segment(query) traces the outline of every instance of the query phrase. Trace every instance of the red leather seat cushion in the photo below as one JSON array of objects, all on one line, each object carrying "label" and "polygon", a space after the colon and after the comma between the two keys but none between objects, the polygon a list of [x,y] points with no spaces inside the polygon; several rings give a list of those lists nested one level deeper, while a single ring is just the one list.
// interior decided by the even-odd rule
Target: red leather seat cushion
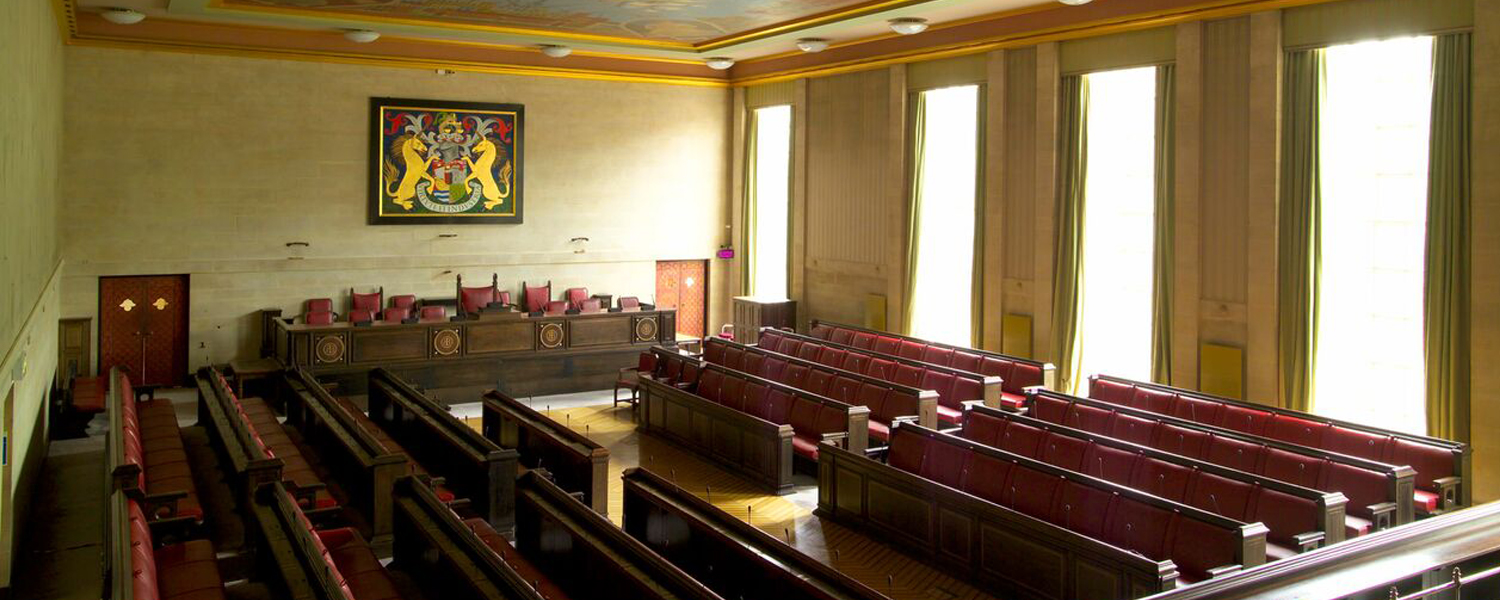
[{"label": "red leather seat cushion", "polygon": [[1368,519],[1374,518],[1368,509],[1370,505],[1397,500],[1393,496],[1389,480],[1384,474],[1349,465],[1330,463],[1324,466],[1327,472],[1323,481],[1313,485],[1303,484],[1318,489],[1341,492],[1347,497],[1346,514]]},{"label": "red leather seat cushion", "polygon": [[975,398],[962,398],[955,395],[954,385],[956,379],[954,375],[931,369],[923,371],[920,383],[917,387],[923,389],[936,391],[939,395],[938,404],[961,411],[962,407],[961,401]]},{"label": "red leather seat cushion", "polygon": [[887,381],[895,381],[894,377],[897,370],[897,366],[893,361],[875,358],[871,360],[864,373],[865,375]]},{"label": "red leather seat cushion", "polygon": [[[1269,448],[1266,453],[1262,474],[1271,478],[1308,487],[1318,488],[1323,467],[1328,462],[1324,459],[1292,453],[1276,448]],[[1350,509],[1354,508],[1351,501]]]},{"label": "red leather seat cushion", "polygon": [[696,388],[697,395],[715,402],[719,402],[721,391],[721,387],[724,377],[721,372],[714,370],[707,370],[700,378]]},{"label": "red leather seat cushion", "polygon": [[1255,513],[1242,520],[1249,522],[1259,521],[1266,525],[1269,530],[1268,540],[1295,547],[1295,540],[1292,536],[1302,533],[1318,530],[1317,505],[1312,499],[1299,497],[1262,487],[1255,503]]},{"label": "red leather seat cushion", "polygon": [[346,528],[317,532],[318,537],[322,540],[339,572],[343,575],[356,600],[400,600],[401,596],[387,573],[367,543],[362,540],[354,530]]},{"label": "red leather seat cushion", "polygon": [[956,369],[976,373],[980,373],[981,356],[976,354],[962,351],[955,351],[949,365]]},{"label": "red leather seat cushion", "polygon": [[959,377],[948,375],[952,380],[952,394],[954,402],[960,402],[984,399],[984,392],[983,385],[979,380],[970,378]]},{"label": "red leather seat cushion", "polygon": [[845,329],[839,328],[833,330],[830,337],[828,339],[833,342],[839,344],[850,345],[853,339],[854,335],[852,331]]},{"label": "red leather seat cushion", "polygon": [[1041,449],[1041,445],[1047,434],[1044,430],[1033,426],[1017,422],[1012,422],[1007,425],[996,441],[995,446],[1004,450],[1027,457],[1036,457]]},{"label": "red leather seat cushion", "polygon": [[1277,415],[1272,418],[1265,435],[1274,439],[1314,448],[1321,448],[1323,433],[1330,428],[1330,425],[1287,415]]},{"label": "red leather seat cushion", "polygon": [[1417,488],[1431,491],[1435,490],[1434,479],[1455,475],[1453,454],[1449,450],[1404,439],[1396,439],[1391,464],[1411,466],[1416,472],[1414,480]]},{"label": "red leather seat cushion", "polygon": [[798,351],[796,356],[805,360],[816,362],[823,348],[817,344],[809,343],[804,343]]},{"label": "red leather seat cushion", "polygon": [[757,353],[747,352],[743,354],[740,370],[747,373],[756,374],[761,372],[764,357]]},{"label": "red leather seat cushion", "polygon": [[1134,393],[1134,386],[1110,380],[1100,379],[1093,379],[1090,385],[1089,398],[1122,405],[1129,405]]},{"label": "red leather seat cushion", "polygon": [[984,356],[981,360],[978,370],[982,375],[1000,377],[1004,382],[1004,387],[1011,390],[1014,386],[1010,382],[1014,369],[1014,363],[1011,361],[991,356]]},{"label": "red leather seat cushion", "polygon": [[837,368],[842,365],[846,352],[842,350],[830,347],[824,347],[820,352],[817,361],[821,364]]},{"label": "red leather seat cushion", "polygon": [[1065,400],[1041,396],[1032,398],[1028,412],[1028,416],[1057,424],[1064,424],[1070,411],[1070,403]]},{"label": "red leather seat cushion", "polygon": [[1141,387],[1137,387],[1130,405],[1136,408],[1162,414],[1171,414],[1176,394]]},{"label": "red leather seat cushion", "polygon": [[1190,580],[1200,580],[1208,578],[1208,569],[1229,565],[1238,564],[1235,554],[1235,533],[1228,528],[1216,526],[1206,522],[1180,515],[1176,520],[1169,556],[1184,575]]},{"label": "red leather seat cushion", "polygon": [[820,324],[813,327],[809,333],[810,336],[821,340],[826,340],[830,338],[834,330],[833,328],[825,325]]},{"label": "red leather seat cushion", "polygon": [[[901,394],[867,381],[858,387],[855,403],[869,408],[872,422],[876,420],[886,423],[890,423],[893,417],[903,414],[915,414],[915,410],[909,413],[902,412],[899,398]],[[892,403],[897,404],[894,408],[887,406]],[[892,401],[892,396],[897,396],[896,400]]]},{"label": "red leather seat cushion", "polygon": [[961,477],[972,453],[966,448],[938,440],[931,443],[924,457],[920,473],[923,477],[956,489],[961,489],[962,483]]},{"label": "red leather seat cushion", "polygon": [[767,379],[780,382],[787,365],[787,361],[779,358],[766,358],[762,363],[760,375]]},{"label": "red leather seat cushion", "polygon": [[1063,481],[1061,478],[1017,464],[1012,467],[1008,486],[1002,504],[1028,515],[1044,520],[1050,517],[1055,503],[1055,496]]},{"label": "red leather seat cushion", "polygon": [[1005,419],[972,411],[967,416],[963,428],[963,437],[981,444],[992,446],[998,446],[998,440],[1010,422]]},{"label": "red leather seat cushion", "polygon": [[1085,440],[1069,436],[1050,434],[1044,440],[1040,457],[1043,462],[1066,469],[1079,472],[1083,467],[1084,458],[1090,444]]},{"label": "red leather seat cushion", "polygon": [[793,451],[797,454],[809,459],[817,460],[818,452],[817,448],[818,438],[803,434],[794,434],[792,439]]},{"label": "red leather seat cushion", "polygon": [[883,442],[889,440],[890,432],[890,426],[873,418],[868,421],[869,436],[875,440]]},{"label": "red leather seat cushion", "polygon": [[715,341],[719,338],[710,338],[705,342],[703,356],[706,362],[713,364],[723,364],[722,360],[726,352],[727,344]]},{"label": "red leather seat cushion", "polygon": [[1203,456],[1210,441],[1210,434],[1206,432],[1164,423],[1160,425],[1155,437],[1155,449],[1193,458],[1199,458]]},{"label": "red leather seat cushion", "polygon": [[764,418],[771,422],[779,424],[789,424],[789,414],[792,401],[792,397],[786,392],[778,389],[772,389],[767,393],[766,400],[766,409]]},{"label": "red leather seat cushion", "polygon": [[962,411],[945,405],[939,404],[937,407],[937,415],[939,420],[942,424],[953,425],[959,425],[962,421]]},{"label": "red leather seat cushion", "polygon": [[816,402],[805,398],[797,397],[792,400],[789,423],[798,435],[811,436],[815,439],[819,437],[817,428],[820,405]]},{"label": "red leather seat cushion", "polygon": [[[1252,496],[1259,488],[1253,483],[1230,479],[1211,473],[1199,471],[1194,479],[1184,503],[1210,512],[1246,522],[1253,522],[1257,520],[1253,515],[1247,515]],[[1290,533],[1301,533],[1307,529]],[[1146,459],[1156,463],[1156,459]]]},{"label": "red leather seat cushion", "polygon": [[1222,436],[1212,436],[1203,459],[1209,462],[1219,465],[1256,474],[1263,474],[1262,457],[1265,447],[1261,445]]},{"label": "red leather seat cushion", "polygon": [[839,376],[835,378],[831,391],[830,397],[841,402],[852,405],[860,405],[859,396],[860,382],[846,376]]},{"label": "red leather seat cushion", "polygon": [[783,373],[782,383],[795,388],[804,389],[809,370],[807,367],[795,364],[788,365]]},{"label": "red leather seat cushion", "polygon": [[1211,424],[1219,422],[1219,411],[1223,404],[1180,394],[1176,394],[1172,407],[1171,415],[1198,423]]},{"label": "red leather seat cushion", "polygon": [[1155,560],[1164,558],[1168,529],[1174,514],[1158,507],[1122,497],[1119,501],[1106,540],[1117,547],[1135,551]]},{"label": "red leather seat cushion", "polygon": [[844,358],[841,368],[853,372],[863,374],[867,368],[870,361],[870,356],[855,352],[848,352]]},{"label": "red leather seat cushion", "polygon": [[1044,385],[1043,369],[1038,365],[1016,362],[1010,377],[1006,378],[1005,389],[1019,393],[1027,387]]},{"label": "red leather seat cushion", "polygon": [[1024,406],[1026,397],[1022,394],[1013,393],[1004,391],[1002,386],[1002,391],[1000,395],[1000,401],[1001,407],[1012,409],[1017,409]]},{"label": "red leather seat cushion", "polygon": [[1153,461],[1138,461],[1133,473],[1131,487],[1161,497],[1181,501],[1185,496],[1190,477],[1193,472],[1190,468],[1172,463]]},{"label": "red leather seat cushion", "polygon": [[801,388],[816,394],[823,396],[829,396],[831,392],[831,387],[835,377],[834,373],[820,368],[810,371],[805,383]]},{"label": "red leather seat cushion", "polygon": [[1325,432],[1323,448],[1330,451],[1377,461],[1384,460],[1389,444],[1393,442],[1393,438],[1335,426]]},{"label": "red leather seat cushion", "polygon": [[922,356],[922,361],[930,363],[945,366],[949,366],[953,360],[954,350],[937,346],[928,346]]},{"label": "red leather seat cushion", "polygon": [[196,599],[224,598],[224,585],[219,571],[215,551],[208,540],[193,540],[187,542],[165,546],[155,551],[160,592],[163,599]]},{"label": "red leather seat cushion", "polygon": [[857,348],[870,350],[875,345],[876,336],[872,334],[864,332],[855,332],[851,345]]},{"label": "red leather seat cushion", "polygon": [[1157,423],[1146,419],[1124,414],[1116,414],[1111,424],[1109,436],[1120,439],[1144,445],[1152,445]]},{"label": "red leather seat cushion", "polygon": [[1109,431],[1109,425],[1114,416],[1113,412],[1098,408],[1074,403],[1070,406],[1063,424],[1067,426],[1091,432],[1102,433]]},{"label": "red leather seat cushion", "polygon": [[737,377],[727,375],[721,387],[721,393],[719,403],[734,410],[743,412],[745,407],[744,390],[745,380]]},{"label": "red leather seat cushion", "polygon": [[1104,539],[1105,529],[1114,501],[1114,495],[1107,491],[1077,482],[1067,482],[1061,486],[1059,501],[1050,521],[1055,524],[1094,539]]},{"label": "red leather seat cushion", "polygon": [[1226,405],[1221,411],[1219,426],[1236,431],[1257,435],[1263,435],[1270,418],[1270,412],[1240,406]]},{"label": "red leather seat cushion", "polygon": [[923,435],[908,432],[904,432],[899,428],[892,434],[890,449],[887,456],[887,463],[893,467],[914,474],[919,474],[929,442]]},{"label": "red leather seat cushion", "polygon": [[900,346],[900,341],[895,338],[887,336],[878,336],[873,347],[875,352],[883,354],[895,355],[899,350]]},{"label": "red leather seat cushion", "polygon": [[463,523],[476,533],[482,542],[521,576],[523,580],[534,585],[542,597],[552,600],[567,600],[568,596],[516,551],[503,536],[498,533],[484,520],[476,517],[465,520]]},{"label": "red leather seat cushion", "polygon": [[744,386],[743,403],[742,411],[765,420],[769,413],[769,407],[766,401],[769,389],[766,385],[758,382],[749,382]]},{"label": "red leather seat cushion", "polygon": [[972,458],[969,467],[970,471],[963,483],[965,492],[998,504],[1008,497],[1008,479],[1012,463],[989,456],[977,455]]},{"label": "red leather seat cushion", "polygon": [[743,358],[743,351],[738,348],[729,348],[725,350],[723,361],[723,365],[731,369],[740,370]]},{"label": "red leather seat cushion", "polygon": [[[895,376],[891,379],[896,383],[912,387],[921,387],[923,374],[923,369],[915,366],[904,364],[896,365]],[[922,387],[921,389],[934,389],[930,388]]]},{"label": "red leather seat cushion", "polygon": [[1143,459],[1141,455],[1117,448],[1096,444],[1091,447],[1080,472],[1122,485],[1130,485],[1136,464]]},{"label": "red leather seat cushion", "polygon": [[1441,505],[1441,499],[1439,495],[1432,492],[1421,490],[1414,490],[1414,506],[1415,510],[1425,513],[1431,513],[1437,511]]},{"label": "red leather seat cushion", "polygon": [[921,343],[909,340],[902,340],[900,343],[899,357],[915,360],[920,360],[925,350],[925,345]]}]

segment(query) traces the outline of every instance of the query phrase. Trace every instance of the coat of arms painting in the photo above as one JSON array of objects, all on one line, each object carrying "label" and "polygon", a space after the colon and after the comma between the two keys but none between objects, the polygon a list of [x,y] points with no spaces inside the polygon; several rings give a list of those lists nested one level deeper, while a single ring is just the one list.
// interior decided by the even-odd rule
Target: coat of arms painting
[{"label": "coat of arms painting", "polygon": [[522,161],[524,113],[523,105],[456,102],[386,98],[371,98],[372,135],[370,224],[411,224],[522,223]]}]

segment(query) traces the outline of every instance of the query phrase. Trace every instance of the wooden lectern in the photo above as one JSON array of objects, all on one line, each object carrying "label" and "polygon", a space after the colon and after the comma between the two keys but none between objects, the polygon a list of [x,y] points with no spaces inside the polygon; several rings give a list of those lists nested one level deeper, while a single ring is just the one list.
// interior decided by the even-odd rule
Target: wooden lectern
[{"label": "wooden lectern", "polygon": [[758,342],[760,327],[779,327],[796,328],[796,302],[785,298],[763,298],[742,296],[733,298],[732,309],[735,341],[747,344],[754,344]]}]

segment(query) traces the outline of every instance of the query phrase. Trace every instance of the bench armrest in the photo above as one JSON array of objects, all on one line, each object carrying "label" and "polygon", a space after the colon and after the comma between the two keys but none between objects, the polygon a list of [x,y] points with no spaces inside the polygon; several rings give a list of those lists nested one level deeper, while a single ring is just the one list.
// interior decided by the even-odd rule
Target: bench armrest
[{"label": "bench armrest", "polygon": [[827,442],[841,448],[847,448],[848,432],[844,431],[834,432],[821,434],[820,442]]},{"label": "bench armrest", "polygon": [[163,544],[170,544],[193,539],[193,531],[196,525],[192,517],[182,517],[160,518],[148,521],[147,525],[151,533],[152,539]]},{"label": "bench armrest", "polygon": [[1368,506],[1368,510],[1372,513],[1373,529],[1377,531],[1387,529],[1393,525],[1397,506],[1396,502],[1383,502]]},{"label": "bench armrest", "polygon": [[1207,572],[1209,578],[1215,578],[1239,572],[1243,567],[1239,564],[1233,564],[1231,565],[1225,565],[1208,569]]},{"label": "bench armrest", "polygon": [[890,424],[893,429],[901,424],[918,424],[920,417],[917,415],[903,415],[892,418]]},{"label": "bench armrest", "polygon": [[1462,481],[1460,477],[1456,476],[1448,476],[1435,479],[1434,484],[1439,495],[1439,510],[1447,511],[1457,507],[1458,503],[1458,491]]},{"label": "bench armrest", "polygon": [[1293,538],[1296,544],[1299,553],[1316,549],[1322,546],[1326,538],[1326,533],[1321,531],[1311,531],[1294,535]]},{"label": "bench armrest", "polygon": [[184,490],[152,494],[144,494],[138,498],[144,513],[153,519],[170,519],[177,518],[178,501],[186,497],[188,493]]}]

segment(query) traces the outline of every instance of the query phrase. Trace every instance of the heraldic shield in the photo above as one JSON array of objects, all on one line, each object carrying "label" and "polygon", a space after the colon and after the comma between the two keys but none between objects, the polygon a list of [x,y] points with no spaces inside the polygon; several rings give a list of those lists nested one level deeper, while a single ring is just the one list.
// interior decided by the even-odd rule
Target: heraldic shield
[{"label": "heraldic shield", "polygon": [[494,104],[387,98],[371,98],[372,134],[370,224],[405,224],[522,223],[522,165],[524,106],[517,104]]}]

